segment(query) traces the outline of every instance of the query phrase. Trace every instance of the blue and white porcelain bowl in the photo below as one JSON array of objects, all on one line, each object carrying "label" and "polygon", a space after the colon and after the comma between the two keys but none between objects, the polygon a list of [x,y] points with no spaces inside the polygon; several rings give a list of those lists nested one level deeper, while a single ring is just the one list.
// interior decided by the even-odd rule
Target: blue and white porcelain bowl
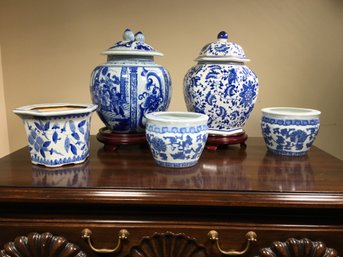
[{"label": "blue and white porcelain bowl", "polygon": [[145,115],[146,119],[146,135],[153,157],[158,165],[166,167],[180,168],[193,166],[197,163],[201,155],[207,140],[208,133],[207,132],[208,128],[207,124],[208,120],[208,116],[203,114],[191,112],[153,112]]},{"label": "blue and white porcelain bowl", "polygon": [[90,139],[90,122],[92,112],[96,110],[97,106],[92,104],[88,105],[81,104],[59,103],[54,104],[39,104],[21,107],[13,111],[22,118],[28,138],[28,142],[32,163],[43,165],[49,167],[56,167],[68,164],[83,163],[89,155]]},{"label": "blue and white porcelain bowl", "polygon": [[271,107],[262,109],[262,123],[261,121],[262,133],[268,150],[273,153],[281,155],[296,156],[305,155],[312,145],[318,133],[320,125],[320,111],[311,109],[287,107]]}]

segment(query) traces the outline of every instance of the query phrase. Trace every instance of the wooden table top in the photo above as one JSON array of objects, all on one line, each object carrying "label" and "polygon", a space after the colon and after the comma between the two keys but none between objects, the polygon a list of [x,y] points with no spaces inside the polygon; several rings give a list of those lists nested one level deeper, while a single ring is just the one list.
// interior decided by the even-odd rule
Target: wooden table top
[{"label": "wooden table top", "polygon": [[0,202],[7,201],[33,201],[37,202],[47,200],[58,202],[62,201],[73,202],[83,201],[109,203],[133,203],[139,201],[151,204],[198,205],[252,206],[266,206],[295,207],[301,205],[309,208],[320,205],[324,208],[343,208],[343,162],[314,146],[305,157],[290,157],[273,155],[267,151],[262,138],[249,138],[247,142],[247,149],[240,148],[239,145],[231,146],[215,151],[205,150],[196,166],[188,168],[177,169],[161,167],[156,165],[147,146],[122,146],[114,152],[107,152],[103,149],[103,145],[92,135],[91,140],[91,151],[89,159],[83,164],[65,166],[58,168],[47,168],[31,164],[28,149],[25,147],[5,157],[0,159]]}]

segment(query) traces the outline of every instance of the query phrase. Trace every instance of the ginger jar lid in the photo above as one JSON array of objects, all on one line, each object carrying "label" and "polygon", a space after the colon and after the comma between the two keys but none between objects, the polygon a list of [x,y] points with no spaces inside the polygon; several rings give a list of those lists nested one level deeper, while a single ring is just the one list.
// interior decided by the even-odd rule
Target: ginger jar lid
[{"label": "ginger jar lid", "polygon": [[130,29],[126,29],[123,34],[123,40],[116,43],[108,49],[107,50],[103,52],[103,54],[108,55],[130,55],[153,56],[163,56],[163,54],[157,51],[151,46],[149,44],[145,43],[145,38],[143,33],[138,31],[135,35]]},{"label": "ginger jar lid", "polygon": [[251,60],[247,58],[243,49],[240,45],[228,41],[228,35],[225,31],[221,31],[217,36],[217,40],[204,46],[201,50],[199,55],[195,61],[222,61],[243,62],[247,62]]}]

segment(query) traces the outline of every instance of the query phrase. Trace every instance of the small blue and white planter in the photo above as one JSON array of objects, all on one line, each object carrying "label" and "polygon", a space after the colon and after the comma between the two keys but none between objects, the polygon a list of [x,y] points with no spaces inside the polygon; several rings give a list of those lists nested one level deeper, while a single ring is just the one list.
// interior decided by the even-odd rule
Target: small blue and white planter
[{"label": "small blue and white planter", "polygon": [[153,112],[145,115],[146,119],[146,135],[153,157],[158,165],[166,167],[180,168],[194,166],[198,161],[201,155],[207,140],[208,133],[207,132],[208,128],[207,123],[208,119],[207,115],[191,112]]},{"label": "small blue and white planter", "polygon": [[49,167],[58,167],[63,165],[81,163],[85,161],[89,155],[90,140],[90,124],[92,112],[96,110],[97,106],[92,104],[88,105],[81,104],[59,103],[54,104],[40,104],[21,107],[13,111],[23,120],[28,139],[28,142],[32,163],[43,165]]},{"label": "small blue and white planter", "polygon": [[320,125],[320,111],[304,108],[282,107],[271,107],[262,109],[262,120],[261,124],[262,132],[267,148],[271,152],[279,155],[298,156],[305,155],[312,145],[318,133]]},{"label": "small blue and white planter", "polygon": [[203,113],[209,116],[209,134],[229,135],[243,132],[243,127],[250,115],[254,107],[258,94],[258,79],[255,74],[245,63],[250,61],[246,56],[242,47],[235,43],[228,41],[228,35],[224,30],[217,35],[217,40],[204,46],[196,60],[197,64],[188,70],[184,78],[184,97],[188,111]]}]

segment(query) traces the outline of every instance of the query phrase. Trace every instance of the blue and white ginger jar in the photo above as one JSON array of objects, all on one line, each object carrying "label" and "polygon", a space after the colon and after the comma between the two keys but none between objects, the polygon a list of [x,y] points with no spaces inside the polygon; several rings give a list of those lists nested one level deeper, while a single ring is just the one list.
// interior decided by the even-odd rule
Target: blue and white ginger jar
[{"label": "blue and white ginger jar", "polygon": [[227,33],[223,31],[218,34],[217,41],[210,43],[203,47],[197,60],[197,64],[188,71],[184,79],[184,96],[188,111],[190,111],[207,114],[209,118],[208,124],[209,128],[209,134],[213,134],[228,135],[242,132],[245,123],[253,109],[258,95],[258,79],[252,70],[244,64],[249,61],[246,56],[241,46],[235,43],[229,42]]},{"label": "blue and white ginger jar", "polygon": [[126,29],[123,34],[123,40],[116,43],[102,54],[107,55],[107,63],[106,63],[95,68],[91,76],[91,94],[93,103],[98,105],[97,113],[101,119],[112,132],[123,133],[141,133],[145,131],[145,127],[143,123],[144,114],[157,111],[164,111],[168,108],[171,97],[171,80],[168,71],[163,67],[154,62],[154,56],[162,56],[163,54],[158,52],[144,41],[144,35],[140,32],[134,34],[130,29]]}]

